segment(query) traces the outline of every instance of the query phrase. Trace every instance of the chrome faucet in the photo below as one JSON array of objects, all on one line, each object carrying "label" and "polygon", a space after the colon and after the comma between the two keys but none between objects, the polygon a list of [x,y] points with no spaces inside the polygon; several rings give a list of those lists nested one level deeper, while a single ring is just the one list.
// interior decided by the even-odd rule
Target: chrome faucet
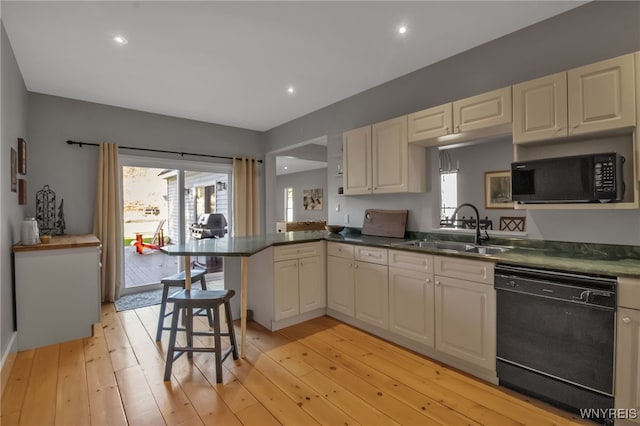
[{"label": "chrome faucet", "polygon": [[451,216],[449,220],[452,224],[453,223],[458,212],[461,208],[466,206],[471,208],[474,210],[476,218],[475,229],[475,245],[481,245],[482,241],[490,240],[489,239],[488,235],[485,230],[486,236],[481,236],[480,229],[480,225],[479,212],[477,208],[473,204],[467,203],[463,203],[458,206],[454,211]]}]

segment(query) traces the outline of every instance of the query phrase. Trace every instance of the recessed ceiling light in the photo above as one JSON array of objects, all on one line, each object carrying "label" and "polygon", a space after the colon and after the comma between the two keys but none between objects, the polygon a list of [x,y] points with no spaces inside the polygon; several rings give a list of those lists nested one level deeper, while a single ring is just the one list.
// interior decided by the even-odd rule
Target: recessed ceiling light
[{"label": "recessed ceiling light", "polygon": [[291,94],[295,93],[295,90],[293,86],[289,86],[287,89],[287,91],[290,95]]},{"label": "recessed ceiling light", "polygon": [[122,36],[118,35],[116,36],[114,36],[113,39],[116,43],[123,45],[126,45],[128,42],[126,38]]},{"label": "recessed ceiling light", "polygon": [[405,26],[400,26],[398,29],[398,33],[401,34],[405,34],[407,31],[407,27]]}]

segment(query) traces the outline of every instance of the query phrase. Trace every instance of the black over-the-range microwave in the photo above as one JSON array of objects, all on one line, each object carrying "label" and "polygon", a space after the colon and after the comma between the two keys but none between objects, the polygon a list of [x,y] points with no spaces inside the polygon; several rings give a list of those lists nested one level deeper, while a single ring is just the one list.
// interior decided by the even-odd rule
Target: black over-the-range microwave
[{"label": "black over-the-range microwave", "polygon": [[594,154],[516,162],[511,164],[512,198],[514,202],[525,203],[577,203],[600,202],[614,202],[623,200],[625,186],[623,180],[623,166],[625,158],[617,153]]}]

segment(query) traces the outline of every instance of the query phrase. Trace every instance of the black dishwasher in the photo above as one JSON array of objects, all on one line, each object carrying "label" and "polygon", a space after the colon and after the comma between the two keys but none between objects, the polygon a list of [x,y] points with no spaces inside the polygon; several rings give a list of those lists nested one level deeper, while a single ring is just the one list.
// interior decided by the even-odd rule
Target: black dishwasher
[{"label": "black dishwasher", "polygon": [[580,413],[580,409],[608,409],[614,407],[614,364],[616,297],[616,278],[602,275],[590,275],[543,269],[538,269],[499,264],[495,270],[495,285],[497,301],[497,374],[501,385],[535,397],[575,413]]}]

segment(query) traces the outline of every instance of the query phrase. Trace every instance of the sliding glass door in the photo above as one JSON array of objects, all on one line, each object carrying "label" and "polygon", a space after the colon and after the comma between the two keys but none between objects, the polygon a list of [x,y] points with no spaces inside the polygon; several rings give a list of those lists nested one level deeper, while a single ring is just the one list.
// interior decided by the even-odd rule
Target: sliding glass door
[{"label": "sliding glass door", "polygon": [[[159,250],[161,246],[183,243],[193,238],[223,238],[231,228],[230,194],[231,164],[208,163],[180,160],[157,159],[121,155],[123,211],[122,215],[124,234],[123,248],[124,272],[121,294],[133,293],[158,287],[162,278],[179,272],[184,266],[179,258],[166,255]],[[207,281],[215,285],[215,281],[222,280],[223,259],[212,257],[200,257],[192,259],[194,265],[208,270]],[[193,230],[201,228],[200,232]]]}]

